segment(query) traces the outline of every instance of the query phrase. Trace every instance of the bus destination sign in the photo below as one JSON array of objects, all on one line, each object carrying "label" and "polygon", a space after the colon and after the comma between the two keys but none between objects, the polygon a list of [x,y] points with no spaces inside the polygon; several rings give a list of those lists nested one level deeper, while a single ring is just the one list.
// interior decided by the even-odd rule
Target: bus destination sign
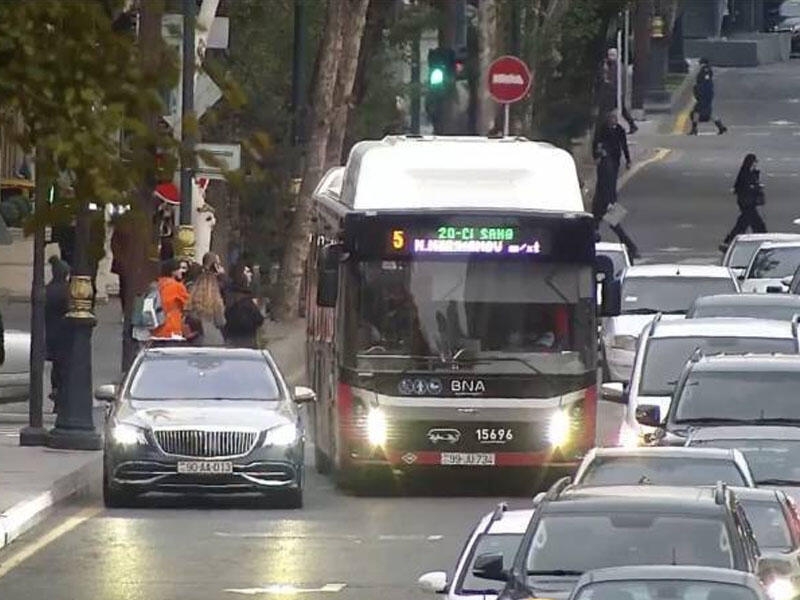
[{"label": "bus destination sign", "polygon": [[542,253],[542,245],[538,237],[528,234],[516,226],[481,226],[442,225],[421,231],[416,231],[403,228],[394,228],[389,231],[388,247],[392,253],[407,254],[424,254],[428,255],[447,254],[534,255]]}]

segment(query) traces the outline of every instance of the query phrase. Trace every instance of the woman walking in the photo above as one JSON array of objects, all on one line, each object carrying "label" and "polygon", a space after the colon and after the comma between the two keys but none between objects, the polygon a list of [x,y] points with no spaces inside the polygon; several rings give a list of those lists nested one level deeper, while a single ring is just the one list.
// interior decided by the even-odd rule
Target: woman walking
[{"label": "woman walking", "polygon": [[204,268],[199,276],[195,279],[186,308],[186,313],[195,319],[199,324],[199,335],[193,341],[196,345],[205,346],[223,346],[225,343],[222,332],[225,325],[225,308],[216,273]]},{"label": "woman walking", "polygon": [[258,332],[264,321],[264,317],[259,310],[255,296],[251,289],[253,273],[250,267],[241,263],[234,267],[231,278],[231,286],[227,296],[227,305],[225,313],[225,336],[228,346],[250,348],[258,348]]},{"label": "woman walking", "polygon": [[740,212],[734,227],[727,235],[719,248],[722,252],[726,251],[731,241],[736,235],[746,232],[748,227],[755,233],[762,233],[767,231],[766,226],[757,208],[765,203],[763,188],[760,182],[760,174],[756,154],[750,153],[745,156],[736,179],[733,190],[737,198],[737,204]]}]

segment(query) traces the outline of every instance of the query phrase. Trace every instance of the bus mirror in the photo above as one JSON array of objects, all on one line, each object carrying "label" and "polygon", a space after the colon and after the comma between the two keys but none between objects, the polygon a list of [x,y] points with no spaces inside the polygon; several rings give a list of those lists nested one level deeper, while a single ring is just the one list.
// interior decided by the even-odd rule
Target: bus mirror
[{"label": "bus mirror", "polygon": [[601,316],[608,317],[616,316],[620,314],[620,308],[621,300],[620,296],[621,288],[621,283],[618,279],[608,278],[601,285],[602,302],[601,305]]},{"label": "bus mirror", "polygon": [[317,274],[317,305],[323,307],[335,307],[338,294],[339,265],[343,251],[341,244],[333,244],[323,248],[320,253]]}]

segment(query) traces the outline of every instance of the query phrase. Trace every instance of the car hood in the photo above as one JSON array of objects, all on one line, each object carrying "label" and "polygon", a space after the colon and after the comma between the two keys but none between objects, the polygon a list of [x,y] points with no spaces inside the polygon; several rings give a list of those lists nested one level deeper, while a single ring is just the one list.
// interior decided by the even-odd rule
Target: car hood
[{"label": "car hood", "polygon": [[176,401],[139,401],[126,405],[117,416],[118,420],[133,424],[148,429],[159,429],[182,428],[263,430],[294,421],[290,412],[278,402],[254,401]]},{"label": "car hood", "polygon": [[[638,338],[646,326],[655,319],[656,314],[645,314],[641,315],[635,314],[624,314],[609,318],[610,323],[609,332],[615,335],[630,335]],[[662,320],[677,320],[684,319],[685,315],[672,315],[662,315]]]}]

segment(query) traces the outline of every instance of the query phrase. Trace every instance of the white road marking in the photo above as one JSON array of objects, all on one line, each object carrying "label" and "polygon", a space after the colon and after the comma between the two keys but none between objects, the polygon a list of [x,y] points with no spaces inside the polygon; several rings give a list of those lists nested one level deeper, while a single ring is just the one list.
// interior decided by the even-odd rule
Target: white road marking
[{"label": "white road marking", "polygon": [[239,589],[233,588],[224,590],[226,593],[252,596],[265,594],[282,595],[291,595],[309,593],[336,593],[340,592],[346,587],[346,583],[329,583],[317,588],[304,588],[298,587],[292,584],[275,584],[268,584],[262,587],[244,588]]},{"label": "white road marking", "polygon": [[790,126],[797,125],[797,123],[792,121],[784,120],[786,119],[782,119],[780,120],[770,121],[770,125],[781,126]]},{"label": "white road marking", "polygon": [[[359,544],[363,543],[368,537],[345,534],[332,534],[328,535],[324,534],[286,534],[262,532],[224,532],[218,531],[213,534],[219,537],[241,539],[262,539],[285,540],[313,540],[346,541]],[[380,534],[376,536],[377,541],[439,541],[445,538],[440,534]]]},{"label": "white road marking", "polygon": [[377,537],[381,541],[438,541],[444,538],[442,535],[428,535],[406,534],[384,534]]}]

